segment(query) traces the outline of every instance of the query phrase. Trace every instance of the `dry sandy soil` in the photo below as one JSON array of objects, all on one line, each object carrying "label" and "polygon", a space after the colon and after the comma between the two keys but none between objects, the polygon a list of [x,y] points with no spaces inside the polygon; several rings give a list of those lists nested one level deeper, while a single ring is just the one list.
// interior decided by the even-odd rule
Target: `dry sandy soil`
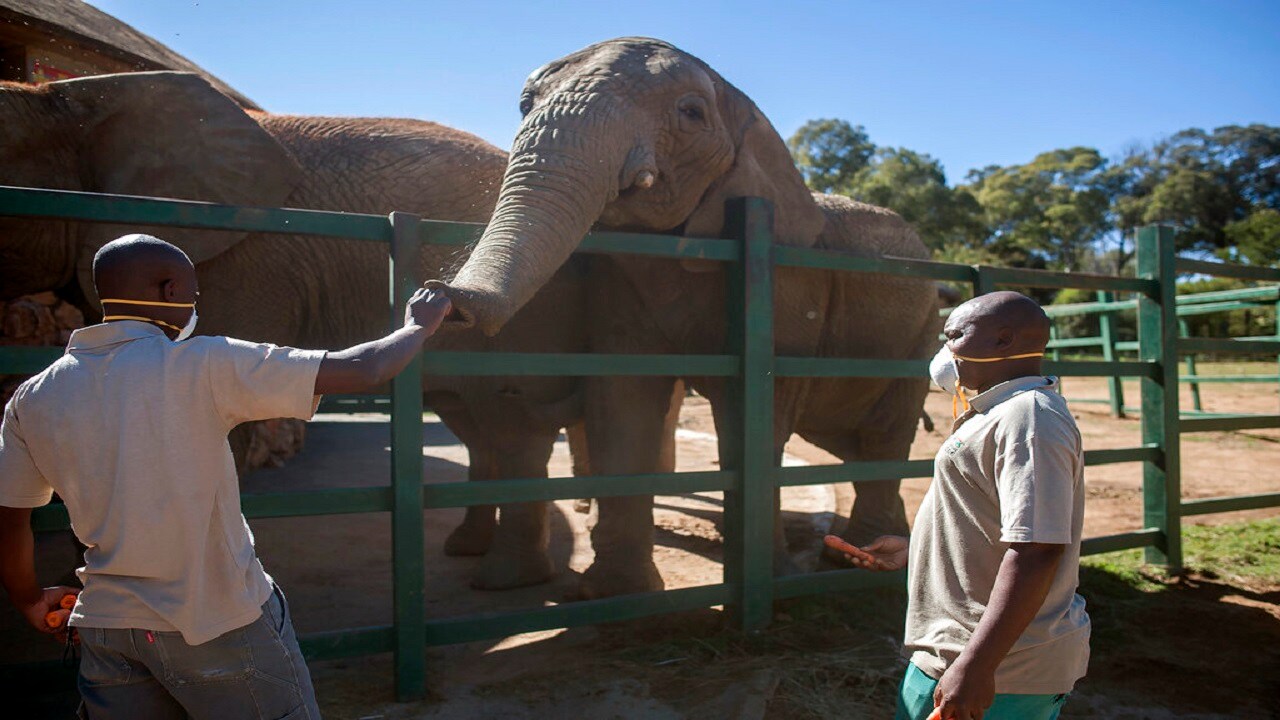
[{"label": "dry sandy soil", "polygon": [[[699,636],[704,629],[713,639],[718,613],[710,611],[670,620],[526,635],[497,642],[433,649],[428,653],[433,697],[426,704],[392,704],[389,657],[312,664],[327,718],[561,717],[814,717],[787,703],[766,703],[780,683],[768,666],[746,660],[725,666],[737,669],[690,688],[678,654],[646,664],[617,664],[616,658],[641,639]],[[390,522],[384,514],[252,520],[261,559],[289,596],[297,629],[300,633],[391,623]],[[592,558],[586,529],[589,516],[576,510],[574,501],[560,501],[553,510],[552,553],[563,572],[551,584],[502,593],[476,592],[467,586],[478,559],[443,557],[443,539],[462,517],[457,509],[426,512],[427,608],[432,618],[561,603]],[[388,425],[379,416],[351,416],[312,423],[305,451],[285,468],[258,471],[244,480],[246,492],[381,485],[388,479]],[[1218,693],[1186,694],[1180,684],[1214,684],[1209,677],[1180,677],[1177,668],[1127,657],[1103,658],[1095,648],[1094,668],[1108,671],[1070,701],[1064,717],[1237,717]],[[1186,498],[1280,491],[1280,430],[1183,436],[1183,493]],[[1219,588],[1211,578],[1192,578],[1217,600],[1250,612],[1231,631],[1202,632],[1221,618],[1174,613],[1133,619],[1135,633],[1186,636],[1188,623],[1201,623],[1194,646],[1181,645],[1181,651],[1212,660],[1205,672],[1232,663],[1251,666],[1238,643],[1280,642],[1280,588]],[[720,497],[710,494],[657,498],[657,559],[669,589],[721,582]],[[1141,528],[1141,467],[1131,464],[1087,468],[1086,537]],[[813,566],[820,537],[837,515],[838,496],[829,486],[787,489],[783,502],[789,538],[799,562]],[[716,449],[708,404],[693,396],[682,409],[677,470],[690,471],[716,468]],[[897,676],[892,623],[866,632],[851,651],[871,672],[867,703],[882,703]],[[1104,404],[1073,404],[1088,450],[1139,445],[1138,420],[1109,418]],[[429,423],[424,430],[427,482],[465,481],[466,452],[441,424]],[[1211,385],[1202,391],[1208,411],[1274,413],[1280,409],[1275,386]],[[53,649],[26,636],[11,612],[0,618],[5,641],[0,662],[54,657]],[[950,401],[935,391],[926,404],[937,429],[918,431],[911,458],[932,458],[950,427]],[[72,558],[65,537],[40,538],[42,569],[71,566]],[[798,439],[787,446],[787,464],[827,464],[835,459]],[[1064,390],[1069,399],[1105,397],[1103,380],[1069,379]],[[913,516],[930,480],[917,478],[903,483],[908,515]],[[1192,518],[1207,523],[1280,515],[1280,509]],[[550,474],[570,475],[567,448],[558,442]],[[552,681],[539,671],[569,668],[575,682]],[[1137,400],[1137,384],[1128,387],[1131,404]],[[1179,691],[1192,703],[1179,708]],[[788,627],[785,607],[778,625]]]}]

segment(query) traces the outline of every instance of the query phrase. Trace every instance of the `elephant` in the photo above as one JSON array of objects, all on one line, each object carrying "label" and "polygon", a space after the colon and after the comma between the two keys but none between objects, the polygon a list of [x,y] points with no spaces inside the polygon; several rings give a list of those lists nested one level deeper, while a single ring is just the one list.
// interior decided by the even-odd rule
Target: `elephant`
[{"label": "elephant", "polygon": [[[423,120],[284,116],[244,110],[197,75],[173,72],[148,72],[66,80],[39,86],[0,82],[0,185],[189,199],[229,204],[385,214],[396,209],[435,219],[484,223],[491,217],[507,154],[473,135]],[[164,228],[153,231],[182,248],[196,265],[201,290],[198,332],[286,345],[332,349],[351,345],[384,333],[389,323],[386,245],[329,237]],[[424,400],[469,448],[471,480],[545,476],[552,447],[562,428],[581,423],[582,382],[574,377],[455,377],[425,376]],[[91,277],[91,260],[102,243],[139,227],[0,217],[0,299],[53,288],[78,302],[92,322],[101,316]],[[546,581],[554,571],[546,557],[546,509],[538,503],[502,506],[499,520],[493,507],[468,508],[466,521],[448,538],[444,551],[454,555],[484,555],[471,584],[480,589],[501,589]],[[586,350],[584,265],[570,262],[555,272],[498,336],[469,331],[436,334],[426,350],[581,352]],[[422,277],[430,277],[460,263],[466,251],[427,245],[421,256]]]},{"label": "elephant", "polygon": [[[753,102],[701,60],[659,39],[628,37],[598,43],[543,66],[528,77],[519,103],[524,118],[514,141],[495,212],[467,262],[453,275],[428,282],[449,295],[454,307],[448,326],[497,333],[555,274],[590,228],[713,238],[726,236],[726,201],[745,196],[765,197],[773,206],[775,244],[869,256],[929,257],[911,226],[894,212],[839,196],[810,193],[781,138]],[[775,353],[781,356],[857,357],[891,360],[928,358],[937,349],[940,326],[936,288],[931,281],[780,266],[775,273]],[[588,334],[593,353],[717,354],[725,351],[727,266],[715,262],[620,255],[591,255],[587,272]],[[928,387],[927,378],[783,378],[776,379],[773,450],[779,461],[785,442],[795,433],[843,460],[906,460]],[[585,428],[593,472],[612,476],[655,472],[661,455],[661,420],[669,410],[673,377],[600,377],[585,379]],[[583,598],[659,590],[664,584],[653,562],[653,497],[599,498],[599,520],[591,533],[596,559],[581,578]],[[907,524],[897,481],[859,483],[845,539],[859,544],[885,533],[906,534]],[[683,380],[711,402],[718,434],[724,437],[731,410],[724,378],[688,377]],[[777,575],[796,571],[775,518],[773,563]]]}]

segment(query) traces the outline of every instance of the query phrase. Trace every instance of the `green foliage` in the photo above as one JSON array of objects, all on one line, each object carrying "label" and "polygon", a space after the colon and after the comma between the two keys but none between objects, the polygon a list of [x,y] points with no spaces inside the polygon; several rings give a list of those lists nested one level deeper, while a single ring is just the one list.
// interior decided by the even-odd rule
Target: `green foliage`
[{"label": "green foliage", "polygon": [[793,158],[810,188],[820,192],[835,193],[894,210],[914,225],[921,238],[931,249],[938,250],[949,244],[980,245],[985,233],[981,220],[981,209],[971,193],[949,187],[941,164],[932,157],[903,148],[878,148],[871,143],[864,129],[841,120],[824,119],[807,122],[787,141]]},{"label": "green foliage", "polygon": [[820,119],[807,122],[788,140],[788,146],[799,170],[811,189],[821,192],[841,192],[868,163],[876,150],[862,126],[852,126],[848,121],[833,119]]},{"label": "green foliage", "polygon": [[1265,266],[1269,266],[1280,263],[1280,210],[1269,208],[1262,208],[1251,213],[1245,219],[1229,223],[1225,228],[1225,234],[1229,244],[1223,255],[1227,260]]},{"label": "green foliage", "polygon": [[1017,253],[1039,256],[1051,267],[1079,271],[1085,255],[1096,238],[1107,230],[1108,196],[1099,181],[1106,163],[1095,149],[1078,147],[1043,153],[1027,164],[985,170],[971,178],[969,188],[981,206],[997,253],[1006,257]]},{"label": "green foliage", "polygon": [[1157,141],[1149,147],[1132,146],[1120,158],[1106,159],[1094,148],[1072,147],[1043,152],[1028,163],[1003,167],[993,165],[971,172],[963,185],[949,186],[940,162],[930,156],[904,148],[876,147],[863,128],[835,118],[807,122],[787,143],[808,185],[816,191],[838,193],[895,210],[911,223],[940,260],[1124,274],[1131,266],[1136,227],[1156,223],[1176,226],[1180,249],[1212,253],[1235,262],[1268,265],[1280,264],[1280,128],[1259,124],[1221,127],[1211,132],[1192,127]]},{"label": "green foliage", "polygon": [[[1276,329],[1274,304],[1263,304],[1254,309],[1237,310],[1185,317],[1188,334],[1195,337],[1231,337],[1269,335],[1274,334]],[[1245,288],[1251,286],[1247,282],[1229,278],[1203,278],[1178,283],[1177,292],[1181,295]]]}]

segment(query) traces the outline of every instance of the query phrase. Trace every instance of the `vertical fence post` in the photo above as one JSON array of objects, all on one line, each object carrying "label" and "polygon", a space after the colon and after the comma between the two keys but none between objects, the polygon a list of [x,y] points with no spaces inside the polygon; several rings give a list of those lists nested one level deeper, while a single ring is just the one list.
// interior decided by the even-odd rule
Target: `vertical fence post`
[{"label": "vertical fence post", "polygon": [[1141,378],[1141,427],[1143,443],[1157,443],[1162,449],[1160,462],[1144,461],[1144,526],[1160,528],[1161,534],[1156,546],[1145,549],[1146,562],[1164,565],[1171,571],[1179,571],[1182,567],[1178,359],[1177,349],[1178,331],[1174,231],[1168,226],[1147,226],[1139,230],[1137,248],[1137,277],[1158,281],[1159,287],[1156,296],[1140,295],[1138,302],[1139,349],[1141,360],[1158,362],[1157,378]]},{"label": "vertical fence post", "polygon": [[[1191,382],[1190,387],[1192,399],[1193,409],[1198,412],[1203,411],[1201,399],[1200,387],[1199,383]],[[1195,355],[1190,353],[1185,356],[1186,370],[1189,375],[1194,377],[1197,373]],[[1189,325],[1185,319],[1179,317],[1178,321],[1179,337],[1190,337]]]},{"label": "vertical fence post", "polygon": [[765,628],[772,618],[773,588],[773,550],[777,465],[774,451],[773,304],[773,207],[761,198],[735,198],[726,205],[726,235],[742,239],[742,262],[730,270],[727,302],[728,330],[731,349],[742,356],[741,377],[729,384],[733,439],[729,448],[740,476],[740,486],[725,496],[725,582],[733,585],[736,598],[733,617],[742,630],[752,632]]},{"label": "vertical fence post", "polygon": [[[1099,314],[1100,336],[1102,344],[1103,357],[1106,362],[1113,362],[1117,360],[1115,345],[1114,318],[1112,311],[1105,310]],[[1108,379],[1111,415],[1118,418],[1124,417],[1124,402],[1123,379],[1119,377],[1113,376]],[[1097,291],[1096,301],[1109,303],[1114,301],[1114,294],[1109,291]]]},{"label": "vertical fence post", "polygon": [[[420,699],[426,695],[425,669],[426,643],[423,493],[422,420],[423,409],[422,360],[419,354],[391,383],[391,462],[393,494],[392,524],[394,645],[396,697],[400,701]],[[402,323],[405,304],[422,283],[420,276],[420,219],[411,213],[394,212],[389,215],[392,232],[390,255],[390,300],[392,326],[397,327]]]},{"label": "vertical fence post", "polygon": [[979,265],[974,267],[974,296],[986,294],[996,290],[996,285],[991,275],[985,271],[984,266]]}]

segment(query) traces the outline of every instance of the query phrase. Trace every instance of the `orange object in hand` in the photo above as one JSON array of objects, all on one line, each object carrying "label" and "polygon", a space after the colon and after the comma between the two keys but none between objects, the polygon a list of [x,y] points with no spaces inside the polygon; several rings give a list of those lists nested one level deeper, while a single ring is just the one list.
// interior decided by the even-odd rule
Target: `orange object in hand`
[{"label": "orange object in hand", "polygon": [[824,538],[824,544],[828,547],[839,552],[858,558],[864,562],[871,563],[875,563],[875,557],[869,553],[851,544],[839,537],[834,535],[826,535]]},{"label": "orange object in hand", "polygon": [[941,707],[939,706],[934,709],[932,713],[928,716],[927,720],[941,720]]},{"label": "orange object in hand", "polygon": [[[49,628],[58,628],[64,623],[61,611],[52,611],[47,614],[45,620]],[[68,593],[61,598],[59,605],[63,610],[70,610],[75,604],[77,595]]]}]

